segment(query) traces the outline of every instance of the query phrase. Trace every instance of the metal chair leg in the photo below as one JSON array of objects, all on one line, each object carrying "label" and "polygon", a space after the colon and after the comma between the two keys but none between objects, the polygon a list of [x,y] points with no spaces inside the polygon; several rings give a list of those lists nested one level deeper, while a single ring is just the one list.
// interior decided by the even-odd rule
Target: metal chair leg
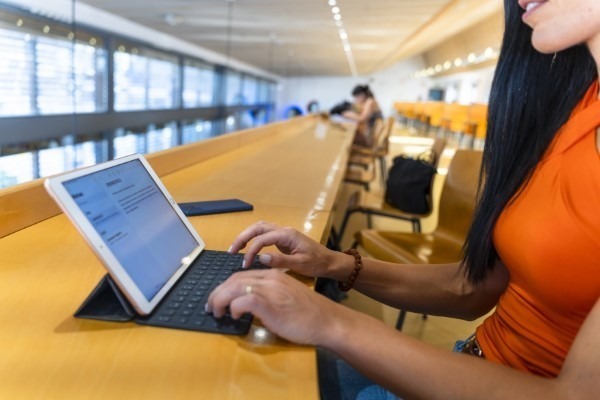
[{"label": "metal chair leg", "polygon": [[387,171],[386,160],[384,156],[379,158],[381,173],[382,188],[385,190],[385,186],[387,181]]},{"label": "metal chair leg", "polygon": [[338,246],[341,246],[341,243],[350,218],[351,217],[353,213],[354,213],[360,210],[347,210],[345,214],[341,225],[339,233],[337,236],[338,242]]},{"label": "metal chair leg", "polygon": [[413,226],[413,232],[416,233],[421,233],[421,225],[420,220],[416,219],[411,221]]},{"label": "metal chair leg", "polygon": [[400,310],[399,316],[396,325],[396,329],[400,331],[401,331],[406,317],[406,311],[402,310]]}]

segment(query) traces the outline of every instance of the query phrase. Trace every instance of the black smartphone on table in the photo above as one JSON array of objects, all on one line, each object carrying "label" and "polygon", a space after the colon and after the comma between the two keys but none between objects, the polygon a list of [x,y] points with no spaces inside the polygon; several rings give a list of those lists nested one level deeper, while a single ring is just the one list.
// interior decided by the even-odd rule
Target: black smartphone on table
[{"label": "black smartphone on table", "polygon": [[238,199],[225,199],[227,200],[204,201],[198,202],[180,203],[178,204],[185,216],[196,216],[217,214],[247,211],[252,211],[254,206]]}]

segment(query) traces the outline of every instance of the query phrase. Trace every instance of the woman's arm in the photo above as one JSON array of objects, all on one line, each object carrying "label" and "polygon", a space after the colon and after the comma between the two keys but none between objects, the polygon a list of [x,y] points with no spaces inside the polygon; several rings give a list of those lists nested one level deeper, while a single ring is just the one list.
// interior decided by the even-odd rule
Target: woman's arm
[{"label": "woman's arm", "polygon": [[406,336],[365,315],[345,310],[333,324],[334,328],[317,344],[328,348],[338,354],[365,375],[404,398],[441,399],[489,399],[544,399],[548,400],[587,399],[596,398],[600,393],[600,344],[596,333],[600,330],[600,300],[591,312],[573,344],[559,376],[555,379],[547,379],[522,372],[468,355],[452,353],[435,348]]},{"label": "woman's arm", "polygon": [[[505,289],[508,281],[507,269],[499,262],[484,284],[476,286],[471,285],[462,272],[458,263],[442,265],[423,265],[395,264],[365,259],[363,268],[355,285],[356,289],[381,302],[407,311],[467,319],[475,319],[485,314],[496,305],[498,299]],[[283,228],[264,222],[259,222],[245,230],[233,243],[231,251],[235,253],[246,247],[245,259],[249,266],[256,255],[266,246],[276,245],[282,253],[272,252],[262,254],[259,259],[263,264],[277,268],[288,268],[302,275],[313,277],[327,277],[343,282],[347,280],[354,267],[354,258],[345,254],[332,251],[291,228]]]},{"label": "woman's arm", "polygon": [[[501,262],[497,262],[494,268],[483,284],[475,286],[469,282],[461,268],[460,263],[446,264],[395,264],[372,259],[363,259],[363,268],[354,286],[355,289],[372,298],[393,307],[413,312],[471,320],[481,317],[491,310],[497,303],[499,298],[506,289],[509,279],[508,271]],[[328,269],[324,276],[343,282],[347,280],[354,267],[354,257],[338,253],[336,260]]]},{"label": "woman's arm", "polygon": [[359,123],[362,123],[367,121],[372,113],[375,105],[375,101],[370,98],[365,103],[360,114],[353,111],[347,111],[342,114],[345,117],[354,120]]},{"label": "woman's arm", "polygon": [[406,399],[514,399],[590,399],[600,393],[600,348],[596,333],[600,328],[600,302],[598,302],[586,320],[569,353],[560,376],[555,379],[546,379],[524,373],[471,356],[444,351],[410,338],[375,319],[337,304],[310,290],[297,281],[278,270],[241,272],[234,275],[210,295],[207,307],[217,317],[223,316],[228,305],[234,318],[239,318],[243,313],[250,312],[262,321],[268,329],[282,337],[295,342],[325,347],[333,351],[371,379]]}]

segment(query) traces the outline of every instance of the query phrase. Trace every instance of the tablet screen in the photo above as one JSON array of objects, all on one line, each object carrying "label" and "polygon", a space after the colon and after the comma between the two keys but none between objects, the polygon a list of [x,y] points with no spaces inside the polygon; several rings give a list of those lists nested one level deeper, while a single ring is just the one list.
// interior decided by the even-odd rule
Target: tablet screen
[{"label": "tablet screen", "polygon": [[97,232],[148,301],[152,299],[182,265],[182,259],[190,254],[200,245],[179,217],[167,199],[139,160],[133,160],[95,173],[63,182],[64,187]]}]

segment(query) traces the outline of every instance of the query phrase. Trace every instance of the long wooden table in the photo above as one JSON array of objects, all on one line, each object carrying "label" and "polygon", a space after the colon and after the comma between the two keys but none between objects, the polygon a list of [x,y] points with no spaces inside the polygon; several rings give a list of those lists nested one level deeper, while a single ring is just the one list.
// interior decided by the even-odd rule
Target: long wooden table
[{"label": "long wooden table", "polygon": [[[291,344],[274,337],[256,323],[246,338],[140,326],[132,323],[114,323],[75,319],[71,315],[104,274],[104,269],[67,219],[61,214],[48,218],[55,210],[48,199],[36,199],[34,208],[14,199],[29,198],[15,188],[0,193],[0,225],[11,226],[13,231],[0,239],[0,399],[188,399],[318,399],[315,349]],[[268,220],[298,228],[316,240],[324,241],[329,230],[336,197],[342,181],[353,131],[310,117],[195,145],[175,149],[149,158],[177,202],[226,198],[240,198],[256,206],[253,212],[196,217],[189,219],[211,249],[224,250],[241,230],[257,220]],[[26,193],[43,193],[33,183],[22,187]],[[201,161],[185,164],[184,157]],[[46,203],[47,210],[36,209]]]}]

